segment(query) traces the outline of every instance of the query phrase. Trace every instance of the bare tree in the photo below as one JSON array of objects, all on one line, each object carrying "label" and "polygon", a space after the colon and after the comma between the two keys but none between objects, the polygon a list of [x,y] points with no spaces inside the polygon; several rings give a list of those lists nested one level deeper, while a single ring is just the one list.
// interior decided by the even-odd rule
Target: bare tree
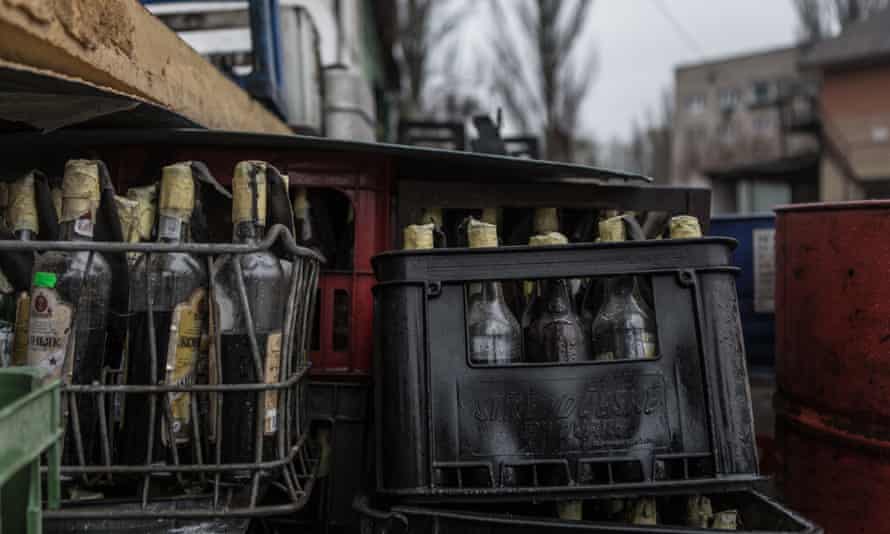
[{"label": "bare tree", "polygon": [[402,111],[405,115],[423,115],[428,109],[424,100],[426,87],[430,73],[430,59],[437,47],[443,46],[458,28],[467,12],[466,6],[459,2],[444,2],[440,0],[400,0],[399,9],[398,42],[399,58],[402,68],[404,79],[408,89],[403,100]]},{"label": "bare tree", "polygon": [[595,73],[595,54],[590,50],[580,50],[581,37],[593,0],[512,0],[508,2],[493,0],[490,4],[494,18],[495,36],[493,44],[493,90],[501,99],[506,110],[521,129],[527,132],[543,133],[546,158],[556,160],[572,160],[577,131],[579,110]]},{"label": "bare tree", "polygon": [[865,20],[875,13],[890,7],[890,0],[795,0],[794,5],[798,15],[799,25],[798,31],[803,42],[812,43],[830,37],[838,31],[842,31],[852,24]]}]

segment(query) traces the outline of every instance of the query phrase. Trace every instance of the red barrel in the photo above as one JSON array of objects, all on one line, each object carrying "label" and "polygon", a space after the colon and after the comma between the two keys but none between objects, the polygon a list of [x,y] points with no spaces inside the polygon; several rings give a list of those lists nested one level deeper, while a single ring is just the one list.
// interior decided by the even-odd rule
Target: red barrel
[{"label": "red barrel", "polygon": [[864,201],[787,206],[777,209],[776,242],[776,354],[778,391],[776,395],[776,434],[779,457],[779,482],[789,506],[823,526],[828,533],[867,532],[871,534],[890,533],[890,201]]}]

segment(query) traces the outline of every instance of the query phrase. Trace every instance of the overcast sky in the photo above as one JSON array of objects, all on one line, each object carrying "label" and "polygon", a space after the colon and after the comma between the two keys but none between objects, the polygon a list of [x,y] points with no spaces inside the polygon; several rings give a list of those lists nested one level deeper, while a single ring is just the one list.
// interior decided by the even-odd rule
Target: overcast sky
[{"label": "overcast sky", "polygon": [[598,0],[591,11],[586,38],[599,57],[599,71],[583,108],[582,131],[592,133],[599,141],[607,141],[615,135],[627,139],[634,117],[642,121],[647,105],[657,110],[660,90],[672,86],[674,66],[681,64],[791,44],[794,40],[797,23],[791,0]]}]

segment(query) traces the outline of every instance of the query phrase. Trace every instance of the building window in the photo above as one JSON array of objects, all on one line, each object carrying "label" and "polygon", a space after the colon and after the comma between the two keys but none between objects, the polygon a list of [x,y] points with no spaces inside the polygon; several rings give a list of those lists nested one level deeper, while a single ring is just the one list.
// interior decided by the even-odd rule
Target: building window
[{"label": "building window", "polygon": [[696,94],[688,97],[686,101],[686,109],[688,113],[695,115],[699,114],[703,112],[705,108],[705,99],[704,95],[700,94]]},{"label": "building window", "polygon": [[775,90],[776,86],[773,82],[765,81],[757,81],[752,85],[751,92],[752,105],[763,105],[771,103],[774,100],[776,91]]},{"label": "building window", "polygon": [[739,90],[734,88],[724,88],[719,91],[718,100],[720,109],[725,112],[734,110],[738,105],[741,99]]}]

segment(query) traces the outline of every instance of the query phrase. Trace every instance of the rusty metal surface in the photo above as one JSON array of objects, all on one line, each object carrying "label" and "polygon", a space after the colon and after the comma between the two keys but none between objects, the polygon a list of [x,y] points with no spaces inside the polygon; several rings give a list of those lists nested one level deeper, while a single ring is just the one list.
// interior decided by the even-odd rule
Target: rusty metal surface
[{"label": "rusty metal surface", "polygon": [[890,291],[890,202],[865,201],[784,207],[778,211],[776,240],[777,280],[776,290],[777,366],[776,427],[780,483],[788,504],[823,525],[827,532],[890,532],[890,507],[883,506],[890,481]]}]

